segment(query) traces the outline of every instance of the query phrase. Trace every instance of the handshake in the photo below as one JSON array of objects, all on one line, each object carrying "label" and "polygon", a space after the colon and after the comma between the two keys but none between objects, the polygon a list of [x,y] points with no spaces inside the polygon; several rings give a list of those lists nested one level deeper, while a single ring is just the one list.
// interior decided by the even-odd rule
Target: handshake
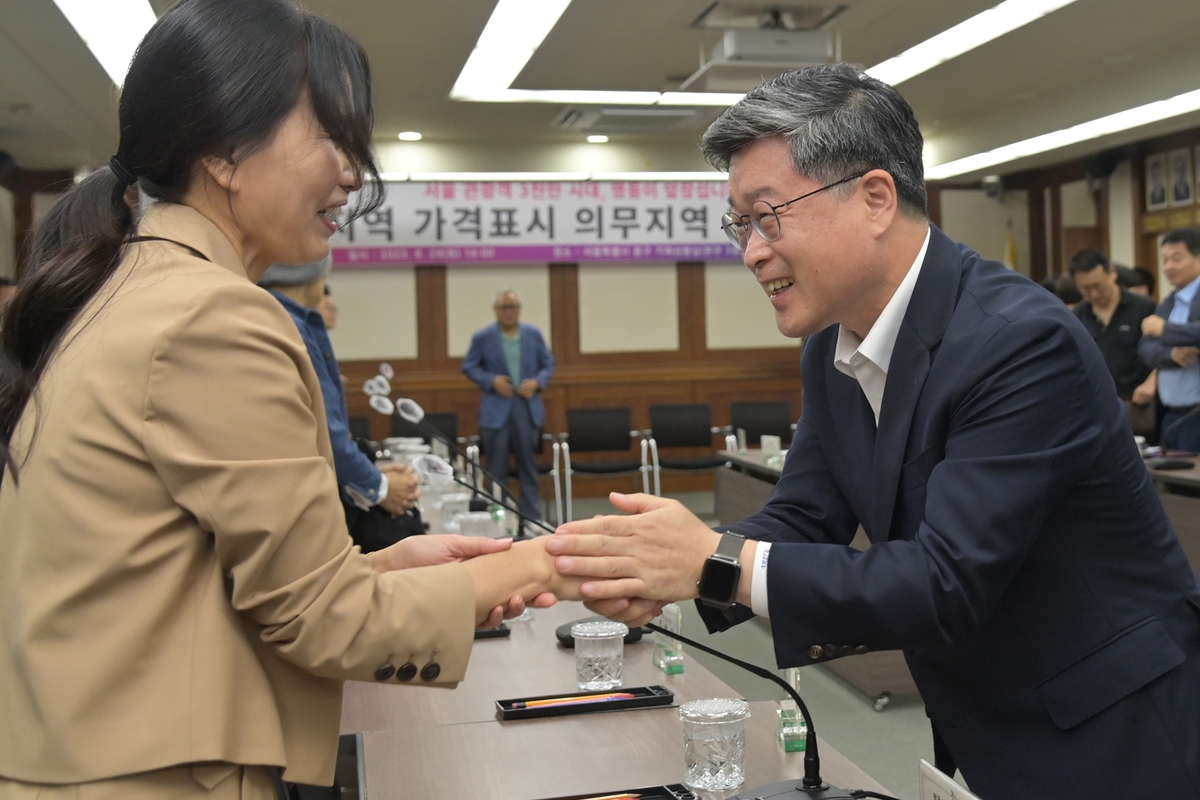
[{"label": "handshake", "polygon": [[[641,625],[657,616],[665,603],[697,597],[698,580],[706,559],[716,551],[720,537],[678,502],[643,494],[626,495],[613,493],[609,500],[627,516],[599,516],[562,525],[553,535],[520,542],[456,536],[413,536],[370,556],[372,565],[380,571],[459,561],[468,569],[475,584],[477,625],[488,628],[523,612],[526,606],[547,608],[560,599],[581,600],[594,612],[632,625]],[[743,577],[736,601],[749,606],[749,575],[755,544],[748,541],[741,554]]]}]

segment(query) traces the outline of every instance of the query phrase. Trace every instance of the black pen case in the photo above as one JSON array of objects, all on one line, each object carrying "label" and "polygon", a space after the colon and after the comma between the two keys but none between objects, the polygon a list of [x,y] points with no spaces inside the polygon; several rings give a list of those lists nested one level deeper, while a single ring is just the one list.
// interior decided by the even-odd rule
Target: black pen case
[{"label": "black pen case", "polygon": [[[660,685],[645,687],[618,687],[604,692],[592,691],[509,699],[496,701],[497,717],[502,720],[515,720],[645,708],[671,705],[674,700],[673,692]],[[564,705],[517,707],[521,703],[559,698],[580,698],[610,692],[632,693],[635,697],[599,702]]]},{"label": "black pen case", "polygon": [[595,792],[552,798],[547,800],[588,800],[592,798],[618,796],[624,794],[637,796],[642,800],[699,800],[699,796],[682,784],[672,784],[604,792]]}]

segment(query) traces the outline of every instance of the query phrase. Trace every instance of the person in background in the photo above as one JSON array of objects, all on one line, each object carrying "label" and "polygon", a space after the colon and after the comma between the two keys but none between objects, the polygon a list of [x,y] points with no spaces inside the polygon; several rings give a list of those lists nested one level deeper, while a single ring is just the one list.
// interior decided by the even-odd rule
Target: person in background
[{"label": "person in background", "polygon": [[1119,287],[1117,270],[1101,250],[1090,248],[1076,253],[1069,264],[1069,271],[1083,300],[1072,309],[1098,346],[1116,386],[1118,396],[1128,404],[1131,424],[1136,434],[1145,435],[1154,432],[1155,371],[1143,362],[1138,353],[1138,344],[1142,335],[1142,320],[1154,313],[1154,303],[1150,298],[1132,293]]},{"label": "person in background", "polygon": [[475,333],[462,363],[462,372],[482,390],[479,422],[482,445],[490,471],[501,480],[507,480],[509,453],[515,456],[520,484],[519,506],[522,513],[534,519],[542,518],[539,479],[536,462],[537,441],[544,423],[545,413],[541,392],[546,388],[554,372],[555,362],[538,328],[520,321],[521,305],[518,293],[512,289],[502,289],[494,295],[493,306],[497,321]]},{"label": "person in background", "polygon": [[1139,343],[1139,354],[1145,363],[1158,371],[1157,385],[1159,398],[1163,406],[1161,445],[1167,449],[1200,452],[1200,301],[1196,298],[1200,285],[1200,231],[1192,227],[1172,230],[1163,237],[1161,245],[1162,271],[1174,290],[1142,324],[1143,337]]},{"label": "person in background", "polygon": [[323,289],[323,293],[316,310],[320,313],[324,322],[327,331],[331,331],[336,328],[338,319],[339,308],[333,299],[331,289],[326,281]]},{"label": "person in background", "polygon": [[181,0],[163,11],[137,47],[120,93],[115,156],[56,200],[33,234],[25,273],[0,330],[0,799],[270,800],[282,780],[328,786],[333,782],[344,680],[454,686],[465,674],[477,628],[554,596],[579,597],[575,583],[558,578],[542,538],[518,543],[466,537],[412,536],[383,551],[364,555],[347,534],[317,374],[295,325],[276,299],[254,285],[271,264],[317,262],[328,255],[339,212],[357,215],[377,207],[383,194],[371,149],[371,86],[365,53],[344,31],[287,0]]},{"label": "person in background", "polygon": [[1081,301],[1082,297],[1071,275],[1067,272],[1060,275],[1055,279],[1054,288],[1054,294],[1070,309],[1074,309],[1075,305]]},{"label": "person in background", "polygon": [[[698,598],[704,622],[715,632],[757,615],[769,618],[779,668],[798,667],[873,650],[902,649],[934,727],[939,763],[957,762],[973,793],[997,800],[1036,798],[1200,797],[1200,588],[1139,453],[1100,352],[1077,318],[1026,278],[952,240],[930,223],[926,211],[922,137],[912,109],[896,89],[842,63],[785,73],[749,92],[706,130],[701,147],[713,167],[727,172],[731,206],[722,226],[771,305],[781,334],[806,338],[801,356],[803,411],[773,496],[761,511],[716,533],[677,501],[645,495],[612,495],[624,514],[566,523],[547,546],[565,575],[606,579],[580,588],[593,610],[639,625],[664,602]],[[849,546],[861,524],[872,544],[863,552]]]},{"label": "person in background", "polygon": [[1145,296],[1154,296],[1155,279],[1151,272],[1143,267],[1128,267],[1118,264],[1114,264],[1117,274],[1118,285],[1132,293]]},{"label": "person in background", "polygon": [[331,261],[327,258],[319,262],[300,265],[276,264],[270,267],[258,281],[259,286],[269,290],[288,312],[299,331],[320,381],[329,433],[333,450],[336,474],[351,538],[366,552],[381,550],[410,535],[424,532],[419,515],[411,513],[419,499],[418,477],[410,467],[400,464],[375,465],[351,438],[347,406],[339,367],[328,335],[324,316],[319,310]]}]

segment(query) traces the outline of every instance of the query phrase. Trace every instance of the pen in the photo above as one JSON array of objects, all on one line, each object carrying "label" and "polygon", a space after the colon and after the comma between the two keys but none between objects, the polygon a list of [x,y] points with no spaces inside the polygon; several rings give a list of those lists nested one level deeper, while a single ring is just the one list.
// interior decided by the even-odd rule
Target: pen
[{"label": "pen", "polygon": [[613,700],[631,699],[636,696],[631,693],[608,693],[583,696],[551,698],[513,703],[514,709],[577,704],[581,703],[602,702]]},{"label": "pen", "polygon": [[618,794],[601,796],[586,798],[583,800],[635,800],[641,797],[641,794],[622,793]]}]

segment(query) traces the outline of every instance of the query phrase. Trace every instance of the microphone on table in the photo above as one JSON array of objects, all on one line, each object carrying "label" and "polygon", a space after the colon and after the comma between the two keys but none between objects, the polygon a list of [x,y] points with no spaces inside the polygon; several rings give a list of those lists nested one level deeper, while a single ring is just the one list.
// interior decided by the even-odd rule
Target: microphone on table
[{"label": "microphone on table", "polygon": [[782,687],[796,703],[807,726],[804,761],[804,776],[798,786],[792,780],[740,793],[736,797],[756,798],[766,796],[773,798],[785,798],[784,791],[796,798],[810,798],[814,800],[845,800],[849,798],[878,798],[882,800],[897,800],[892,797],[867,790],[842,790],[825,783],[821,777],[818,743],[812,718],[806,705],[796,690],[779,676],[769,670],[728,655],[652,623],[648,623],[643,627],[738,666],[757,676],[771,681]]},{"label": "microphone on table", "polygon": [[[421,454],[414,459],[414,468],[425,474],[439,474],[451,477],[454,482],[468,489],[477,496],[489,501],[498,500],[470,482],[462,480],[455,475],[453,467],[444,459],[439,456],[428,454]],[[501,505],[508,511],[512,512],[521,520],[544,530],[549,533],[554,533],[554,529],[539,520],[534,519],[522,513],[519,509],[508,506],[501,499]]]}]

